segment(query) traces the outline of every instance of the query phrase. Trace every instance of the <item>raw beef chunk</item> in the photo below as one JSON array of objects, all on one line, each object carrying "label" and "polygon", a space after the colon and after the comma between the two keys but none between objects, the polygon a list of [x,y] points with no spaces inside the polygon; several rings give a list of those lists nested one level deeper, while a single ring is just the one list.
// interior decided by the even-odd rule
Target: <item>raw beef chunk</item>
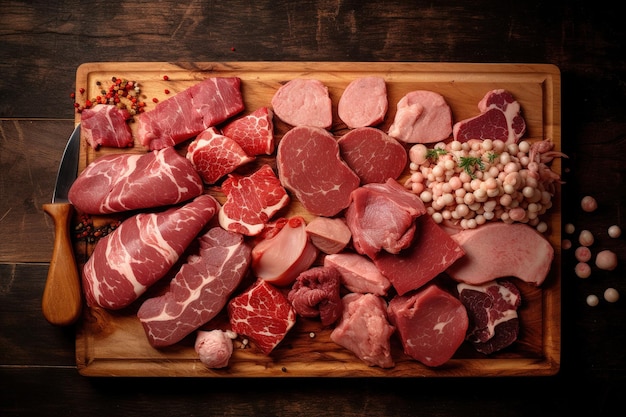
[{"label": "raw beef chunk", "polygon": [[351,233],[343,218],[331,218],[319,216],[309,222],[306,227],[306,231],[310,238],[312,243],[321,251],[327,254],[331,254],[341,252],[349,243],[351,239]]},{"label": "raw beef chunk", "polygon": [[326,129],[331,127],[332,123],[332,103],[326,86],[318,80],[297,78],[289,81],[279,88],[274,95],[271,101],[274,113],[280,120],[292,126],[305,126],[316,127]]},{"label": "raw beef chunk", "polygon": [[226,136],[233,139],[240,145],[247,155],[253,156],[265,154],[270,155],[274,152],[275,145],[273,127],[273,114],[272,110],[266,107],[262,107],[254,111],[254,112],[234,120],[222,127],[222,133]]},{"label": "raw beef chunk", "polygon": [[342,252],[324,257],[324,266],[333,267],[338,271],[341,277],[341,282],[349,291],[357,293],[371,293],[381,296],[385,296],[391,286],[390,281],[383,275],[372,261],[365,256],[356,253]]},{"label": "raw beef chunk", "polygon": [[122,148],[133,146],[133,139],[131,131],[127,121],[131,116],[128,110],[119,108],[114,105],[99,104],[91,108],[85,108],[81,113],[81,132],[83,136],[93,149],[97,149],[101,146],[105,147]]},{"label": "raw beef chunk", "polygon": [[338,104],[338,117],[350,128],[356,128],[370,126],[375,126],[383,121],[388,109],[388,102],[386,84],[383,78],[371,76],[359,78],[350,82],[342,94]]},{"label": "raw beef chunk", "polygon": [[397,111],[393,123],[390,127],[388,133],[390,136],[406,143],[431,143],[441,141],[447,139],[452,132],[452,115],[451,110],[444,97],[437,93],[430,91],[420,90],[410,92],[400,99],[397,105]]},{"label": "raw beef chunk", "polygon": [[334,323],[341,315],[343,307],[340,295],[340,276],[337,270],[331,267],[316,267],[301,273],[297,278],[288,294],[288,298],[295,310],[300,316],[310,318],[315,317],[319,317],[322,325],[328,326]]}]

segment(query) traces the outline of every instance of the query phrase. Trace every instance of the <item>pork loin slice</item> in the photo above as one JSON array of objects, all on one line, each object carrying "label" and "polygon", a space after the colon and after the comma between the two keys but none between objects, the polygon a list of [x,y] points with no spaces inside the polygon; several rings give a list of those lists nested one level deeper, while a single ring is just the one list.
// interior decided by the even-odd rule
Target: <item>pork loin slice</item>
[{"label": "pork loin slice", "polygon": [[197,135],[208,128],[219,124],[244,110],[244,105],[241,93],[241,80],[236,77],[216,77],[204,80],[157,104],[154,109],[140,114],[137,118],[138,125],[137,134],[142,145],[148,147],[153,150],[173,146]]},{"label": "pork loin slice", "polygon": [[374,259],[374,263],[381,273],[389,279],[400,296],[425,285],[464,256],[464,252],[460,245],[454,240],[428,215],[418,217],[416,221],[417,228],[414,239],[409,248],[402,251],[396,255],[381,251]]},{"label": "pork loin slice", "polygon": [[226,196],[226,200],[220,210],[218,216],[219,223],[224,229],[250,236],[255,236],[262,232],[265,226],[276,213],[290,203],[290,198],[272,169],[269,165],[263,165],[256,171],[248,176],[229,174],[228,178],[222,183],[222,190]]},{"label": "pork loin slice", "polygon": [[386,296],[391,285],[390,281],[381,273],[373,262],[369,258],[355,253],[343,252],[324,257],[324,266],[335,268],[339,273],[341,277],[341,282],[349,291],[357,293],[371,293],[380,296]]},{"label": "pork loin slice", "polygon": [[330,217],[334,216],[347,207],[350,201],[350,193],[359,186],[360,179],[346,164],[340,157],[339,147],[333,135],[324,129],[308,126],[294,127],[286,133],[279,143],[277,151],[276,162],[281,182],[286,189],[292,192],[305,208],[313,215]]},{"label": "pork loin slice", "polygon": [[263,354],[268,355],[281,342],[296,323],[296,312],[281,291],[263,279],[256,281],[249,289],[229,301],[227,309],[232,330],[241,335],[247,336]]},{"label": "pork loin slice", "polygon": [[139,213],[123,221],[121,225],[110,234],[98,241],[92,254],[83,269],[82,282],[87,304],[114,310],[128,306],[168,272],[197,235],[213,217],[220,205],[211,195],[202,195],[181,207],[177,207],[158,213]]},{"label": "pork loin slice", "polygon": [[491,281],[481,285],[471,285],[460,282],[457,286],[460,300],[466,308],[469,319],[469,326],[466,338],[478,351],[487,355],[505,348],[517,340],[519,332],[519,319],[517,311],[522,301],[521,295],[517,287],[509,280]]},{"label": "pork loin slice", "polygon": [[319,318],[323,326],[328,326],[334,323],[340,318],[343,308],[340,293],[341,278],[338,271],[331,267],[320,266],[312,268],[301,273],[297,278],[288,294],[288,298],[298,315],[309,318]]},{"label": "pork loin slice", "polygon": [[425,90],[416,90],[408,93],[400,99],[397,105],[397,111],[393,122],[389,129],[388,134],[394,138],[407,143],[431,143],[441,141],[446,139],[452,134],[452,115],[451,110],[444,97],[437,93]]},{"label": "pork loin slice", "polygon": [[396,328],[406,354],[412,358],[430,367],[440,366],[450,360],[464,341],[469,323],[467,312],[462,303],[455,297],[433,284],[411,295],[397,296],[390,301],[388,308],[389,319]]},{"label": "pork loin slice", "polygon": [[132,133],[127,121],[131,116],[128,110],[119,108],[114,105],[98,104],[92,108],[85,108],[81,113],[81,132],[83,136],[92,148],[97,150],[100,146],[118,148],[124,148],[133,146],[133,140]]},{"label": "pork loin slice", "polygon": [[306,227],[306,231],[310,238],[312,243],[321,251],[327,254],[332,254],[340,252],[348,245],[351,239],[351,233],[343,218],[331,218],[319,216],[309,222]]},{"label": "pork loin slice", "polygon": [[109,154],[96,159],[83,170],[69,190],[69,200],[80,211],[90,214],[105,214],[165,206],[176,204],[189,200],[202,194],[203,190],[202,180],[190,162],[184,157],[178,154],[174,147],[142,154]]},{"label": "pork loin slice", "polygon": [[287,82],[279,88],[271,99],[271,103],[275,115],[284,122],[292,126],[308,126],[317,127],[325,129],[330,128],[332,124],[332,103],[328,92],[328,88],[320,81],[315,79],[309,79],[297,78]]},{"label": "pork loin slice", "polygon": [[206,184],[213,184],[226,175],[232,172],[239,167],[254,160],[255,158],[246,154],[242,148],[237,142],[230,138],[221,134],[216,128],[212,127],[200,133],[188,146],[187,151],[186,158],[191,162]]},{"label": "pork loin slice", "polygon": [[350,204],[345,214],[346,222],[352,233],[353,246],[358,253],[374,258],[380,250],[396,254],[411,244],[415,231],[415,219],[426,212],[425,206],[418,196],[410,192],[391,178],[384,183],[371,183],[358,188],[352,192]]},{"label": "pork loin slice", "polygon": [[498,278],[509,277],[516,277],[530,284],[538,286],[543,283],[550,269],[554,254],[554,250],[546,238],[531,226],[521,223],[491,222],[474,229],[466,229],[450,236],[466,252],[464,257],[453,264],[446,271],[455,281],[478,285]]},{"label": "pork loin slice", "polygon": [[370,183],[381,183],[390,178],[397,179],[405,169],[408,157],[404,146],[381,130],[370,127],[354,128],[338,140],[341,157],[359,177],[362,185]]},{"label": "pork loin slice", "polygon": [[251,113],[236,119],[223,126],[221,130],[224,135],[233,139],[239,144],[247,155],[253,156],[265,154],[272,155],[275,149],[275,144],[273,128],[273,111],[267,107],[261,107]]},{"label": "pork loin slice", "polygon": [[395,330],[388,320],[386,308],[386,303],[382,298],[372,294],[365,294],[349,293],[342,298],[343,308],[343,313],[339,322],[331,333],[330,337],[332,341],[354,353],[360,359],[370,366],[378,366],[382,368],[390,368],[396,365],[391,355],[390,339]]},{"label": "pork loin slice", "polygon": [[501,140],[507,143],[517,143],[524,134],[526,130],[526,123],[521,113],[521,106],[515,99],[511,93],[503,89],[497,89],[487,92],[478,105],[480,114],[470,118],[462,120],[454,124],[453,129],[453,135],[455,140],[463,142],[473,139],[484,139]]},{"label": "pork loin slice", "polygon": [[138,311],[137,315],[144,328],[147,337],[151,345],[155,347],[168,346],[178,342],[212,319],[222,310],[230,296],[240,283],[247,272],[250,263],[251,251],[240,234],[227,231],[219,227],[214,227],[199,238],[199,253],[189,257],[170,283],[168,290],[163,295],[145,300]]},{"label": "pork loin slice", "polygon": [[338,117],[350,128],[356,128],[377,125],[383,121],[388,109],[388,101],[386,84],[383,78],[372,76],[358,78],[350,82],[342,94],[338,103]]}]

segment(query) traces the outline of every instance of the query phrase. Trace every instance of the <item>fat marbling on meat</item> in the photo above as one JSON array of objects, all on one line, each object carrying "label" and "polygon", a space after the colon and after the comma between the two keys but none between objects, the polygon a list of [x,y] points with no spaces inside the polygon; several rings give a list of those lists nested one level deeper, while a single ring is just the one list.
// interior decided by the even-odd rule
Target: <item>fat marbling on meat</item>
[{"label": "fat marbling on meat", "polygon": [[133,146],[134,141],[132,135],[132,133],[127,121],[131,117],[130,113],[127,109],[119,108],[115,105],[98,104],[93,107],[83,109],[81,113],[81,134],[94,150],[100,147],[126,148]]},{"label": "fat marbling on meat", "polygon": [[269,155],[273,154],[275,147],[273,116],[273,111],[267,107],[261,107],[253,112],[233,120],[229,122],[221,128],[222,133],[226,136],[236,141],[248,155],[253,156],[265,154]]}]

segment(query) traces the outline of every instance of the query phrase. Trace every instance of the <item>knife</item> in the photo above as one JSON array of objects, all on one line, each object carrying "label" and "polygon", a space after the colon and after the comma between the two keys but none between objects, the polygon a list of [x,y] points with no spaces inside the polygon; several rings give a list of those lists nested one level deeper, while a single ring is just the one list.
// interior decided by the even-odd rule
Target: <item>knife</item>
[{"label": "knife", "polygon": [[66,326],[75,322],[80,316],[82,309],[81,287],[70,232],[70,223],[74,210],[68,199],[69,190],[77,175],[80,146],[80,123],[75,128],[68,140],[58,170],[52,203],[43,205],[43,210],[54,220],[54,243],[52,256],[42,299],[42,313],[46,320],[53,325]]}]

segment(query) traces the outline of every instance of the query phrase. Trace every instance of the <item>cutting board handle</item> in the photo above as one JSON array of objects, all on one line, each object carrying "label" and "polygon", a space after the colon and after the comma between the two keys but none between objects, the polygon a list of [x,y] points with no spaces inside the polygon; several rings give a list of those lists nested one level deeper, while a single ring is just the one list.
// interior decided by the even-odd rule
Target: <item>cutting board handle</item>
[{"label": "cutting board handle", "polygon": [[69,204],[44,204],[43,209],[54,221],[55,236],[52,256],[42,299],[42,312],[47,321],[53,325],[66,326],[74,323],[80,316],[82,308],[81,286],[70,234],[70,222],[73,212],[73,206]]}]

